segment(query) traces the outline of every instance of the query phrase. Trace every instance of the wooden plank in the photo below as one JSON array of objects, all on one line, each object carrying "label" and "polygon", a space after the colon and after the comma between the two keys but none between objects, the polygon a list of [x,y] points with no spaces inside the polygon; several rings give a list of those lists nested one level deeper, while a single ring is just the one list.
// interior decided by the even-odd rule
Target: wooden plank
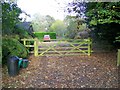
[{"label": "wooden plank", "polygon": [[78,48],[78,46],[75,46],[71,44],[73,47],[73,49],[71,51],[75,49],[79,49],[78,50],[83,52],[85,54],[87,53],[79,48],[80,47],[81,43]]},{"label": "wooden plank", "polygon": [[[51,41],[68,41],[66,42],[73,41],[89,41],[89,39],[51,39]],[[36,37],[35,39],[33,38],[31,39],[21,39],[21,41],[27,40],[28,41],[35,41]],[[41,40],[40,38],[39,41]],[[43,42],[43,39],[42,40]]]},{"label": "wooden plank", "polygon": [[35,39],[21,39],[21,41],[35,41]]},{"label": "wooden plank", "polygon": [[[51,52],[59,52],[57,53],[61,52],[59,53],[64,52],[83,52],[78,50],[68,51],[51,51],[47,50],[47,52],[51,53],[49,52],[53,53]],[[39,51],[37,52],[42,53],[44,51]],[[88,52],[88,50],[83,50],[86,52]]]},{"label": "wooden plank", "polygon": [[[63,49],[64,50],[68,49],[72,49],[74,47],[55,47],[56,50]],[[89,47],[87,46],[83,46],[78,48],[82,49],[87,49]],[[48,49],[48,47],[44,48],[46,47],[41,47],[38,49],[43,50]]]},{"label": "wooden plank", "polygon": [[34,47],[34,45],[24,45],[27,47]]},{"label": "wooden plank", "polygon": [[75,56],[86,55],[88,54],[46,54],[44,55],[37,55],[40,56],[74,56],[77,55]]},{"label": "wooden plank", "polygon": [[[72,41],[80,40],[84,41],[82,40],[87,41],[90,39],[50,39],[51,41],[55,40],[56,41],[70,41],[71,40]],[[40,39],[38,40],[42,40],[44,39]]]},{"label": "wooden plank", "polygon": [[34,51],[30,51],[28,52],[34,54]]},{"label": "wooden plank", "polygon": [[[34,53],[34,51],[30,51],[29,53]],[[38,53],[41,53],[41,51],[38,51]],[[88,51],[87,49],[86,52]],[[64,52],[66,51],[61,51]],[[55,52],[54,50],[53,52]],[[93,52],[92,50],[91,52]]]},{"label": "wooden plank", "polygon": [[[84,44],[88,44],[88,42],[78,42],[80,43],[76,42],[70,42],[70,44],[74,44],[72,45],[76,44],[80,45],[79,44],[83,45]],[[68,43],[69,45],[69,42]]]}]

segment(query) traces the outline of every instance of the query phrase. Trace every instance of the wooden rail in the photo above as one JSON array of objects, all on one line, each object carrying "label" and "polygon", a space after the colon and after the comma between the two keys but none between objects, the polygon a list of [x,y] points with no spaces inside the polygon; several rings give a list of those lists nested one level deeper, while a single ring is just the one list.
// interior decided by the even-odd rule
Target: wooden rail
[{"label": "wooden rail", "polygon": [[[61,39],[63,40],[59,39],[51,39],[51,41],[49,42],[43,42],[43,40],[33,39],[20,39],[24,42],[23,43],[25,46],[31,48],[29,47],[34,47],[34,55],[37,56],[56,56],[69,55],[67,56],[72,55],[89,55],[90,57],[91,53],[91,43],[92,43],[90,38],[88,39],[75,39],[77,40],[71,39]],[[26,41],[27,43],[28,41],[30,41],[28,42],[34,41],[34,44],[32,45],[27,45]]]}]

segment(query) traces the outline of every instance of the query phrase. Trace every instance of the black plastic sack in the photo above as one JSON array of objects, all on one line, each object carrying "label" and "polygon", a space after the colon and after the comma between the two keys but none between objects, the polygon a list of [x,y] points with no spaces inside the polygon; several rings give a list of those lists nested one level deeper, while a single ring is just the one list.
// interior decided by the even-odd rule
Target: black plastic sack
[{"label": "black plastic sack", "polygon": [[10,56],[7,61],[8,73],[10,76],[16,76],[19,72],[19,66],[18,68],[19,58],[16,56]]}]

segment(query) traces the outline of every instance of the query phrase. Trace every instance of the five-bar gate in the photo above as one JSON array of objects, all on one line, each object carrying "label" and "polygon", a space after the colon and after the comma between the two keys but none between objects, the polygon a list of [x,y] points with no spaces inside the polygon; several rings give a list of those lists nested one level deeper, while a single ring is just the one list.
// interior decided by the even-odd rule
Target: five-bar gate
[{"label": "five-bar gate", "polygon": [[35,56],[61,56],[65,55],[63,56],[68,55],[91,55],[91,40],[90,38],[88,39],[60,39],[62,40],[58,39],[51,39],[50,42],[44,42],[43,40],[33,39],[22,39],[24,45],[29,48],[33,47],[34,49],[35,50],[30,52],[33,53],[34,53]]}]

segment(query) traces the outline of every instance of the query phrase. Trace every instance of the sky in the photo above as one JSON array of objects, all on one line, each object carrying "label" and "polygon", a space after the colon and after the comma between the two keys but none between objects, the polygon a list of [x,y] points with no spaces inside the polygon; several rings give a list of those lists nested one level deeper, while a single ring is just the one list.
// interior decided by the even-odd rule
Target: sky
[{"label": "sky", "polygon": [[[19,7],[28,14],[32,15],[31,16],[31,19],[34,15],[34,14],[38,13],[42,15],[49,15],[55,18],[56,19],[58,19],[63,20],[65,16],[64,10],[63,6],[64,8],[68,2],[73,1],[71,0],[18,0],[17,5],[18,3],[18,7]],[[24,14],[23,14],[19,17],[24,17]],[[30,18],[27,19],[30,20]]]}]

